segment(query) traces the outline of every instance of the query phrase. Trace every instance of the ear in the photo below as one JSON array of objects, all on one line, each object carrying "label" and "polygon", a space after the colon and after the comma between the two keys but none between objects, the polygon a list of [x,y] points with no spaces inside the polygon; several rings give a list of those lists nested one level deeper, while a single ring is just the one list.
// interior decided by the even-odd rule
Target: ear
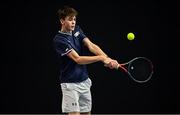
[{"label": "ear", "polygon": [[64,20],[62,19],[60,19],[60,23],[63,25],[64,24]]}]

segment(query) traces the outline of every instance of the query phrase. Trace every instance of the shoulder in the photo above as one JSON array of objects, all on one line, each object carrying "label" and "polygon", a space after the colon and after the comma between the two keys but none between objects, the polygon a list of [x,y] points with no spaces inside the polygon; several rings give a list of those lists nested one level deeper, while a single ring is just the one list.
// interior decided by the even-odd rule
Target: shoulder
[{"label": "shoulder", "polygon": [[62,34],[58,32],[55,36],[53,40],[54,42],[59,41],[67,41],[67,35],[63,34]]},{"label": "shoulder", "polygon": [[77,24],[74,31],[82,31],[81,27],[78,25]]},{"label": "shoulder", "polygon": [[86,36],[83,31],[79,25],[76,25],[74,32],[73,32],[75,37],[79,36],[79,34],[81,38],[85,38]]}]

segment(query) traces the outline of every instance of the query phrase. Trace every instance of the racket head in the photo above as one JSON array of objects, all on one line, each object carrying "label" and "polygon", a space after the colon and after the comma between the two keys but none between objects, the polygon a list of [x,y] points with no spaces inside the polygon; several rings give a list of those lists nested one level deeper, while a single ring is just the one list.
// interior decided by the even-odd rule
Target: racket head
[{"label": "racket head", "polygon": [[144,57],[137,57],[135,58],[130,61],[126,63],[122,64],[122,67],[127,65],[127,69],[126,70],[128,71],[126,71],[129,75],[135,82],[142,83],[146,82],[150,80],[153,74],[153,65],[152,63],[148,58]]}]

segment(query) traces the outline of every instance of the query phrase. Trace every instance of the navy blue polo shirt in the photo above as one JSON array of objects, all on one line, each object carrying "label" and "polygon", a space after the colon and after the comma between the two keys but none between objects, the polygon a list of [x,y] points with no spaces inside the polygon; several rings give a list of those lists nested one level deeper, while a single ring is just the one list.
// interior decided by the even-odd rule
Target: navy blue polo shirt
[{"label": "navy blue polo shirt", "polygon": [[71,49],[74,49],[81,57],[83,54],[83,40],[86,36],[83,32],[79,26],[78,27],[77,25],[72,33],[64,33],[60,31],[55,35],[54,39],[53,43],[54,42],[55,49],[58,55],[60,63],[60,74],[59,78],[61,83],[72,83],[81,82],[87,79],[88,78],[88,74],[87,70],[86,65],[80,65],[75,62],[66,55],[73,50]]}]

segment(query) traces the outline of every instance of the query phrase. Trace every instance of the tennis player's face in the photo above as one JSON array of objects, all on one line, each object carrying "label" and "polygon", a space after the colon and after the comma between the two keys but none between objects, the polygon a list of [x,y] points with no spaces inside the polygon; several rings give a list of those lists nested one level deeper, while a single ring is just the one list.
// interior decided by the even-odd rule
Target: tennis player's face
[{"label": "tennis player's face", "polygon": [[74,30],[76,22],[76,16],[68,16],[63,20],[61,20],[62,27],[66,30],[64,31],[70,32]]}]

